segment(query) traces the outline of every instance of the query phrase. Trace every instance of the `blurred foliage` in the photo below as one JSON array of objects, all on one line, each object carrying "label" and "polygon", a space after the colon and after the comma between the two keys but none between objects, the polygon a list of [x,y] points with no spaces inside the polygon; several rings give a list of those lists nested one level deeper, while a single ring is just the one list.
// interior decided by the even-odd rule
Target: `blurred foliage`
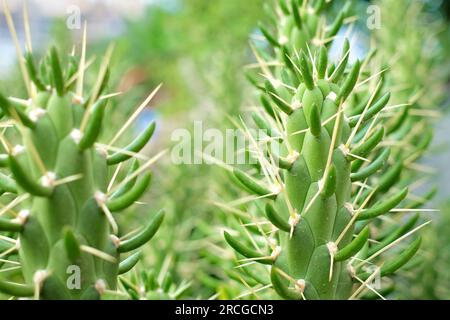
[{"label": "blurred foliage", "polygon": [[[117,40],[116,57],[128,71],[130,76],[135,75],[136,80],[141,80],[145,88],[154,87],[163,81],[168,97],[160,107],[163,112],[178,113],[198,106],[211,98],[220,103],[220,109],[239,108],[242,89],[238,80],[241,66],[247,50],[248,35],[254,27],[261,10],[262,0],[256,0],[244,3],[238,0],[222,1],[187,0],[177,1],[177,5],[168,8],[156,5],[150,6],[142,19],[127,22],[123,38]],[[137,71],[141,72],[140,79]]]},{"label": "blurred foliage", "polygon": [[450,300],[450,268],[450,202],[446,202],[441,211],[432,217],[433,220],[431,228],[424,234],[421,258],[418,262],[420,267],[412,265],[409,269],[398,282],[397,292],[397,296],[403,299]]},{"label": "blurred foliage", "polygon": [[[410,130],[410,134],[422,135],[421,128],[427,128],[431,130],[435,123],[443,117],[449,106],[448,83],[450,76],[450,66],[449,45],[450,33],[449,22],[445,18],[441,10],[442,1],[397,0],[395,1],[383,0],[373,2],[381,7],[382,27],[374,32],[378,52],[390,67],[388,80],[396,89],[391,100],[393,104],[410,103],[409,116],[414,123]],[[445,251],[445,243],[449,244],[448,227],[450,222],[448,213],[430,216],[421,212],[422,222],[432,219],[433,223],[425,228],[421,233],[424,239],[421,252],[417,258],[410,263],[408,270],[400,275],[398,281],[399,285],[393,296],[408,299],[449,299],[449,293],[448,286],[450,262]],[[419,168],[409,173],[411,181],[415,182],[411,192],[417,199],[433,192],[432,175],[428,172],[420,170],[420,163]],[[448,197],[446,190],[434,189]],[[430,201],[425,207],[433,206]]]},{"label": "blurred foliage", "polygon": [[[446,84],[450,74],[450,59],[446,50],[447,40],[450,35],[448,24],[436,7],[431,6],[429,1],[425,2],[416,0],[399,0],[395,1],[381,0],[376,2],[381,8],[382,27],[374,33],[379,46],[378,50],[391,67],[390,73],[392,77],[391,81],[398,87],[395,97],[397,101],[408,97],[415,96],[414,107],[429,109],[435,109],[442,108],[447,95]],[[401,16],[406,19],[396,19]]]}]

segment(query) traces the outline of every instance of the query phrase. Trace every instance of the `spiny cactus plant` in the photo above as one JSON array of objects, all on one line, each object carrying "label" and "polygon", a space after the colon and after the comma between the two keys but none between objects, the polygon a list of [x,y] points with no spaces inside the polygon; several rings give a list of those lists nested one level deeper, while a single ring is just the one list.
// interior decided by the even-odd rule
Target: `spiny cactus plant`
[{"label": "spiny cactus plant", "polygon": [[[2,263],[15,263],[20,274],[14,274],[8,279],[0,278],[0,292],[17,297],[33,297],[37,299],[99,299],[104,293],[116,290],[118,275],[127,272],[140,260],[139,250],[128,256],[148,242],[157,231],[163,219],[163,211],[156,213],[142,229],[128,235],[122,235],[113,215],[129,207],[140,198],[150,184],[151,174],[147,169],[155,159],[151,159],[141,166],[136,158],[129,168],[129,174],[119,183],[115,178],[124,162],[133,158],[147,143],[155,130],[155,124],[151,122],[137,138],[124,148],[111,146],[131,123],[134,117],[129,119],[109,144],[100,144],[102,122],[107,109],[107,104],[112,95],[105,95],[108,77],[108,65],[111,49],[107,52],[100,68],[96,84],[87,94],[83,94],[83,80],[85,67],[85,41],[80,61],[72,54],[64,67],[56,49],[52,48],[37,67],[29,45],[21,67],[30,97],[24,99],[0,95],[2,123],[6,125],[1,137],[2,146],[0,186],[2,193],[11,200],[0,212],[0,230],[9,244],[0,254]],[[138,110],[142,110],[154,94],[155,90]],[[114,166],[116,174],[112,175]]]},{"label": "spiny cactus plant", "polygon": [[[391,213],[406,197],[409,190],[405,187],[398,190],[391,187],[402,182],[399,173],[403,163],[389,165],[390,147],[384,143],[386,129],[383,117],[389,106],[390,95],[379,80],[374,87],[367,85],[378,75],[366,68],[373,54],[361,62],[349,63],[349,43],[345,42],[342,57],[336,64],[329,62],[328,45],[342,24],[347,7],[342,10],[339,18],[327,28],[322,17],[322,27],[312,28],[314,36],[309,40],[294,41],[295,30],[301,30],[322,8],[324,1],[280,1],[278,16],[291,16],[290,37],[279,36],[280,41],[263,30],[264,35],[273,46],[275,57],[264,60],[262,52],[256,52],[265,81],[263,85],[253,78],[253,82],[262,91],[261,98],[262,108],[251,115],[257,126],[267,132],[268,146],[260,145],[244,125],[244,130],[252,144],[251,151],[258,160],[258,166],[252,175],[237,168],[233,170],[235,182],[253,195],[247,208],[250,213],[236,232],[225,232],[225,239],[243,259],[243,264],[259,263],[270,266],[271,285],[280,296],[287,299],[345,299],[358,297],[366,288],[382,296],[370,283],[375,277],[383,278],[392,274],[410,260],[420,246],[420,238],[411,241],[401,253],[386,262],[382,258],[384,252],[394,247],[423,226],[415,227],[417,215],[410,218],[406,223],[389,230],[375,230],[381,216]],[[261,220],[262,211],[267,221]],[[253,175],[263,175],[262,180]]]},{"label": "spiny cactus plant", "polygon": [[[381,79],[379,91],[387,91],[388,84],[393,87],[393,104],[384,117],[386,140],[390,142],[394,140],[403,142],[392,146],[393,159],[400,159],[396,165],[396,174],[400,175],[404,171],[415,172],[417,168],[412,168],[415,161],[424,153],[432,139],[431,129],[421,121],[423,117],[416,114],[411,114],[417,106],[417,99],[426,99],[419,94],[422,87],[410,85],[406,82],[397,81],[397,75],[406,73],[401,69],[397,67],[389,73],[390,79],[386,81],[385,76],[389,66],[384,56],[388,50],[383,47],[386,40],[374,42],[380,45],[383,49],[374,48],[368,53],[365,62],[366,68],[371,70],[372,76],[367,79],[368,86],[360,87],[351,98],[351,103],[359,106],[355,110],[361,110],[368,101],[371,95],[370,87],[373,92]],[[268,6],[269,23],[260,25],[260,30],[267,41],[275,50],[275,59],[289,66],[293,63],[288,58],[294,55],[294,51],[301,49],[306,52],[311,48],[316,48],[321,45],[330,46],[338,34],[348,21],[357,20],[358,17],[350,17],[352,9],[350,1],[334,2],[337,12],[334,17],[328,19],[331,1],[304,1],[276,0],[278,5],[274,11]],[[342,52],[341,63],[338,67],[334,62],[332,68],[338,68],[334,76],[338,76],[343,72],[350,58],[349,45],[345,43]],[[258,52],[263,59],[270,60],[264,52]],[[402,54],[401,60],[404,66],[403,61],[412,55]],[[252,82],[257,86],[261,85],[252,77]],[[281,79],[287,73],[277,75]],[[426,198],[430,198],[434,192],[431,192]],[[380,32],[384,32],[387,28],[382,28]],[[387,56],[394,56],[393,51]],[[391,42],[396,39],[390,36]],[[349,25],[347,31],[353,29]],[[393,41],[393,48],[397,42]],[[406,83],[408,90],[404,88]]]}]

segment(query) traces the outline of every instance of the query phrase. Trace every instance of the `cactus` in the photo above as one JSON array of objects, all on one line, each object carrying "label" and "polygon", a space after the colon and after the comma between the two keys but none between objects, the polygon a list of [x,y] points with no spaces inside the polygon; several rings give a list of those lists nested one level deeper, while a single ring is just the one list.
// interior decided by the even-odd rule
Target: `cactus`
[{"label": "cactus", "polygon": [[[95,85],[87,94],[83,94],[83,79],[85,67],[85,41],[80,61],[73,55],[68,56],[65,68],[56,48],[52,48],[37,67],[29,45],[21,67],[29,96],[28,100],[0,95],[0,102],[2,121],[9,126],[0,139],[5,153],[0,155],[3,172],[0,177],[0,188],[5,197],[16,196],[1,212],[0,231],[7,234],[1,237],[9,241],[1,255],[2,259],[8,258],[12,263],[19,264],[18,271],[10,279],[0,278],[0,292],[17,297],[33,297],[37,299],[98,299],[105,293],[116,291],[118,276],[130,270],[140,260],[139,248],[149,241],[157,231],[164,217],[163,210],[156,213],[142,229],[124,238],[113,215],[129,207],[143,195],[151,180],[151,173],[147,170],[154,158],[142,165],[135,158],[131,164],[128,175],[121,181],[109,181],[113,168],[117,173],[124,162],[134,157],[149,141],[156,126],[152,122],[134,141],[124,148],[111,147],[130,124],[132,119],[124,125],[109,145],[100,143],[101,126],[112,95],[105,95],[109,73],[108,66],[111,50],[107,52],[102,62]],[[75,269],[79,270],[79,281],[70,277]],[[144,108],[156,91],[156,89],[142,105]]]},{"label": "cactus", "polygon": [[[135,273],[131,275],[130,279],[123,278],[119,278],[121,286],[125,289],[126,294],[101,297],[107,299],[112,298],[116,299],[119,298],[137,300],[170,300],[181,299],[185,297],[187,291],[190,290],[191,282],[183,280],[178,286],[175,282],[170,272],[165,272],[158,275],[151,271],[142,270],[138,275]],[[162,271],[166,271],[163,268]]]},{"label": "cactus", "polygon": [[[395,102],[404,100],[415,95],[414,103],[411,107],[409,119],[402,125],[409,128],[401,131],[415,133],[405,136],[409,141],[400,153],[403,158],[407,159],[409,155],[417,154],[417,148],[407,147],[421,145],[420,140],[427,136],[427,132],[422,130],[443,116],[447,108],[445,83],[449,76],[450,69],[442,66],[448,65],[448,59],[445,55],[444,44],[445,34],[444,30],[448,29],[448,23],[435,12],[431,11],[419,1],[400,0],[396,2],[381,0],[375,3],[380,6],[383,17],[383,28],[375,32],[376,40],[382,44],[379,48],[379,53],[383,55],[386,60],[395,58],[395,66],[388,74],[389,85],[404,88],[392,96]],[[424,241],[422,247],[425,254],[416,257],[398,275],[395,296],[408,299],[434,299],[441,298],[446,299],[450,296],[444,285],[445,275],[437,271],[445,268],[445,255],[439,254],[445,246],[448,233],[445,229],[448,224],[448,210],[443,209],[441,213],[432,216],[434,223],[423,234]],[[436,183],[434,175],[422,170],[418,167],[420,175],[416,172],[409,174],[411,180],[430,181],[433,187]],[[441,49],[424,51],[423,43],[434,43]],[[405,28],[405,24],[391,19],[398,16],[405,16],[409,27]],[[435,188],[425,194],[425,199],[436,193],[439,189]],[[433,17],[433,24],[427,23],[430,13]],[[415,183],[417,187],[424,189],[423,184]],[[415,205],[419,206],[423,203],[419,200]]]},{"label": "cactus", "polygon": [[[258,128],[266,132],[267,138],[258,143],[244,124],[243,130],[252,143],[251,153],[259,160],[254,175],[238,168],[233,169],[233,182],[254,196],[248,206],[249,215],[241,217],[242,224],[232,231],[224,233],[225,240],[243,258],[244,264],[255,263],[267,265],[272,285],[260,282],[266,288],[272,286],[279,296],[288,299],[346,299],[358,297],[367,289],[380,293],[368,284],[375,277],[383,278],[391,275],[411,259],[420,247],[421,238],[410,241],[401,253],[385,262],[382,254],[400,243],[426,224],[415,227],[417,215],[412,217],[405,223],[384,234],[373,226],[379,225],[379,218],[397,208],[408,195],[408,187],[392,188],[403,183],[399,173],[402,168],[402,158],[396,158],[394,165],[389,165],[391,148],[383,144],[388,128],[384,119],[390,97],[383,84],[367,67],[372,55],[351,65],[348,58],[350,46],[346,40],[340,60],[336,64],[329,62],[328,46],[342,24],[348,10],[347,5],[332,23],[325,28],[322,17],[316,17],[323,9],[324,1],[280,1],[276,19],[280,36],[276,37],[262,27],[262,32],[272,46],[276,59],[260,51],[256,53],[265,80],[263,85],[255,78],[250,79],[261,92],[260,99],[262,108],[251,115]],[[368,85],[374,78],[376,86]]]}]

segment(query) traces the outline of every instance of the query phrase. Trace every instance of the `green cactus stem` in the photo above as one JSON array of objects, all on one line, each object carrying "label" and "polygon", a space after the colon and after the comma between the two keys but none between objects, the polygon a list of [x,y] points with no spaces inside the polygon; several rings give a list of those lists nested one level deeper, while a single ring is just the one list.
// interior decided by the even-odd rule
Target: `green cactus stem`
[{"label": "green cactus stem", "polygon": [[[3,252],[2,256],[10,257],[20,263],[20,274],[12,280],[0,278],[0,291],[11,296],[45,299],[100,299],[105,292],[112,292],[117,289],[118,275],[130,271],[140,259],[139,249],[155,235],[164,218],[163,210],[154,214],[141,230],[123,240],[114,216],[133,205],[144,193],[150,184],[151,176],[147,169],[154,159],[142,165],[135,158],[127,176],[121,181],[110,183],[110,177],[117,166],[134,157],[149,141],[155,129],[155,124],[151,123],[146,130],[125,148],[108,147],[100,142],[102,126],[110,97],[105,94],[109,72],[107,67],[111,51],[107,52],[100,68],[97,83],[87,96],[82,94],[83,82],[80,71],[85,67],[84,60],[79,61],[71,55],[65,68],[56,48],[52,48],[37,68],[32,54],[28,52],[25,57],[27,74],[30,80],[31,96],[26,100],[0,95],[0,107],[3,112],[3,121],[12,121],[15,125],[0,137],[5,153],[1,155],[3,172],[0,177],[0,187],[3,193],[16,195],[15,206],[3,211],[0,220],[0,232],[6,232],[15,246]],[[75,81],[69,80],[76,74]]]},{"label": "green cactus stem", "polygon": [[[345,5],[331,24],[319,26],[320,12],[324,9],[325,1],[288,1],[280,0],[276,20],[278,38],[263,27],[262,31],[271,45],[277,61],[272,68],[262,58],[263,52],[256,52],[264,78],[264,86],[254,81],[261,95],[262,107],[253,118],[260,129],[280,133],[282,139],[272,139],[264,146],[254,143],[249,151],[257,155],[260,169],[249,173],[236,168],[233,172],[239,186],[256,197],[248,206],[249,210],[256,211],[261,225],[266,218],[272,227],[249,228],[244,220],[233,232],[225,232],[225,239],[244,262],[268,265],[272,286],[278,295],[287,299],[347,299],[357,297],[366,287],[366,281],[391,275],[411,259],[420,247],[420,237],[410,242],[405,240],[426,224],[413,228],[417,220],[410,221],[394,234],[389,235],[376,244],[372,240],[375,236],[374,230],[380,216],[391,215],[407,196],[408,188],[390,188],[395,185],[402,186],[402,182],[397,173],[402,160],[390,170],[391,148],[383,144],[386,129],[383,117],[391,96],[380,79],[375,86],[366,85],[372,77],[365,61],[349,62],[350,44],[346,40],[339,61],[332,63],[327,48],[342,25],[349,8]],[[384,262],[382,253],[396,246],[403,246],[405,241],[407,247],[400,254]],[[363,101],[357,101],[362,91],[368,97]],[[247,132],[250,141],[257,139]]]}]

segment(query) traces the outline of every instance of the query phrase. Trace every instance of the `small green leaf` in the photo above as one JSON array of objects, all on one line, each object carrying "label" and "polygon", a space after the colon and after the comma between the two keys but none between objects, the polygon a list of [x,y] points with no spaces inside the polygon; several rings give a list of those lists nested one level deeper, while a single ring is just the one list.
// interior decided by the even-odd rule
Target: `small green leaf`
[{"label": "small green leaf", "polygon": [[131,158],[133,153],[137,153],[142,150],[151,138],[154,132],[156,127],[155,122],[151,122],[144,131],[133,140],[130,144],[123,148],[124,152],[118,151],[112,155],[107,157],[107,161],[108,165],[113,165],[127,160]]},{"label": "small green leaf", "polygon": [[119,265],[118,274],[122,274],[126,273],[132,269],[139,261],[141,257],[142,256],[140,251],[137,252],[131,255],[122,261],[121,261]]},{"label": "small green leaf", "polygon": [[371,219],[388,212],[394,208],[407,196],[408,192],[408,188],[404,188],[404,189],[398,192],[386,200],[379,201],[372,207],[362,212],[358,215],[357,220],[362,220]]},{"label": "small green leaf", "polygon": [[367,225],[348,245],[338,251],[334,257],[335,261],[342,261],[346,260],[357,253],[364,245],[367,241],[369,236],[369,229]]},{"label": "small green leaf", "polygon": [[119,253],[127,252],[131,251],[140,247],[149,241],[155,235],[159,228],[164,218],[164,211],[160,210],[153,218],[143,230],[134,236],[127,240],[121,242],[117,249]]},{"label": "small green leaf", "polygon": [[228,233],[229,232],[224,231],[224,235],[225,239],[230,246],[240,254],[247,258],[252,259],[259,263],[266,264],[271,264],[275,261],[271,258],[265,256],[255,250],[248,247],[248,246],[244,245],[237,240]]},{"label": "small green leaf", "polygon": [[65,89],[63,73],[61,68],[61,64],[59,58],[58,53],[55,47],[52,47],[50,52],[51,68],[53,83],[54,86],[58,95],[59,96],[63,96],[65,92]]}]

